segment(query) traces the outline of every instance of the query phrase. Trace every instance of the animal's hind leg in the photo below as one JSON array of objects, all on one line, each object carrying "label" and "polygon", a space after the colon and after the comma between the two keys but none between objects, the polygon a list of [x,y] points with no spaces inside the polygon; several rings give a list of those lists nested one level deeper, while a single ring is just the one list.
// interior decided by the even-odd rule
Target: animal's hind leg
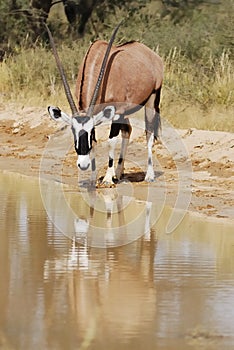
[{"label": "animal's hind leg", "polygon": [[155,177],[154,173],[153,162],[152,153],[152,149],[154,142],[154,133],[146,130],[147,147],[148,151],[148,164],[147,171],[145,177],[145,181],[149,182],[153,182]]},{"label": "animal's hind leg", "polygon": [[120,153],[116,170],[116,177],[119,181],[123,174],[124,168],[124,164],[127,148],[129,143],[129,139],[131,134],[132,128],[131,126],[128,118],[125,118],[123,122],[121,128],[122,141]]},{"label": "animal's hind leg", "polygon": [[159,132],[161,128],[160,108],[159,108],[161,89],[161,87],[155,91],[150,97],[147,102],[145,106],[145,123],[146,131],[149,131],[154,133],[154,139],[157,140],[159,139]]},{"label": "animal's hind leg", "polygon": [[159,108],[160,96],[160,90],[159,88],[156,92],[151,95],[145,107],[145,124],[146,136],[148,152],[148,158],[147,171],[145,177],[145,181],[150,182],[154,181],[155,176],[154,173],[153,164],[152,149],[154,144],[154,140],[159,138],[159,130],[161,125],[160,120]]}]

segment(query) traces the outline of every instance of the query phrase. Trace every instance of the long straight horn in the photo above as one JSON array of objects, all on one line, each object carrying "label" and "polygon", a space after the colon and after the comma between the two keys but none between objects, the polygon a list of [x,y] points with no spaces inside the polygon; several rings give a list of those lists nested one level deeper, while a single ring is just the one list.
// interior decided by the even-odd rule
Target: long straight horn
[{"label": "long straight horn", "polygon": [[68,83],[66,77],[62,64],[59,57],[51,32],[46,23],[44,23],[45,26],[47,30],[49,37],[51,46],[55,59],[57,65],[63,84],[66,96],[71,109],[72,115],[73,116],[77,115],[78,114],[78,110],[75,103]]},{"label": "long straight horn", "polygon": [[101,84],[104,76],[105,70],[110,52],[111,48],[118,30],[123,21],[123,19],[116,27],[112,34],[112,35],[108,44],[108,46],[103,60],[99,75],[97,81],[94,91],[89,108],[87,113],[90,118],[93,114],[94,107],[96,103]]}]

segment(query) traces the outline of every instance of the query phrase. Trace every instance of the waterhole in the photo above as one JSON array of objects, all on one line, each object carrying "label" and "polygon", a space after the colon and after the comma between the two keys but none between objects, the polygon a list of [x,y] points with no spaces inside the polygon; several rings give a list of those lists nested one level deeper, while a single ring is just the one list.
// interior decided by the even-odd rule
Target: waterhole
[{"label": "waterhole", "polygon": [[233,225],[218,221],[210,221],[187,214],[172,234],[166,234],[166,226],[170,212],[170,208],[163,208],[110,191],[95,191],[80,193],[65,187],[62,198],[57,184],[48,182],[40,185],[37,180],[13,175],[0,174],[0,349],[93,349],[97,350],[134,349],[234,349],[234,234]]}]

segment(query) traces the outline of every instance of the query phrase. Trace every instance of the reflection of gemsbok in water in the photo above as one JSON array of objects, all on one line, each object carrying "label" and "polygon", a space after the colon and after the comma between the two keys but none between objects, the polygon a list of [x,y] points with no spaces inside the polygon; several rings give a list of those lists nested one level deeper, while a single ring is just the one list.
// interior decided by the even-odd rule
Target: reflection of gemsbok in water
[{"label": "reflection of gemsbok in water", "polygon": [[156,221],[157,211],[151,209],[153,203],[137,200],[132,197],[121,195],[115,188],[109,189],[107,188],[100,191],[93,190],[80,193],[75,193],[65,189],[61,184],[41,182],[41,193],[47,213],[53,223],[58,230],[68,237],[89,246],[103,248],[121,246],[133,242],[145,234],[149,233],[151,225]]},{"label": "reflection of gemsbok in water", "polygon": [[100,247],[118,246],[127,244],[150,232],[150,218],[152,203],[150,202],[143,202],[127,196],[119,195],[115,189],[106,189],[99,193],[92,191],[88,192],[88,199],[90,206],[89,215],[85,217],[81,215],[76,218],[74,222],[75,232],[75,239],[91,246]]},{"label": "reflection of gemsbok in water", "polygon": [[[138,201],[133,198],[120,195],[116,189],[106,189],[100,192],[96,191],[86,192],[82,194],[61,192],[53,189],[45,191],[47,197],[46,201],[47,209],[56,226],[62,229],[64,233],[72,239],[69,251],[61,256],[54,259],[45,261],[44,268],[44,279],[49,281],[52,277],[51,272],[56,273],[57,286],[68,294],[69,302],[67,306],[71,320],[71,325],[77,333],[83,334],[82,343],[79,348],[88,348],[83,345],[91,343],[94,338],[103,340],[103,334],[111,340],[113,327],[118,330],[117,338],[127,334],[132,334],[147,331],[148,323],[154,319],[156,299],[153,277],[153,269],[156,245],[154,233],[150,228],[153,217],[152,203]],[[55,304],[53,297],[50,302]]]}]

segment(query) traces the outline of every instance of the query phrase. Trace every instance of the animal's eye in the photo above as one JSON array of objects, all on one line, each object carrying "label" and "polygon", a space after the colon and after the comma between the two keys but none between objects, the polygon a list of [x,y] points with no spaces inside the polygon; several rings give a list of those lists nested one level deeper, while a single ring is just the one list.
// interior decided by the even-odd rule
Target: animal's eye
[{"label": "animal's eye", "polygon": [[111,116],[111,109],[109,108],[110,109],[106,108],[104,111],[104,114],[105,118],[109,119]]}]

